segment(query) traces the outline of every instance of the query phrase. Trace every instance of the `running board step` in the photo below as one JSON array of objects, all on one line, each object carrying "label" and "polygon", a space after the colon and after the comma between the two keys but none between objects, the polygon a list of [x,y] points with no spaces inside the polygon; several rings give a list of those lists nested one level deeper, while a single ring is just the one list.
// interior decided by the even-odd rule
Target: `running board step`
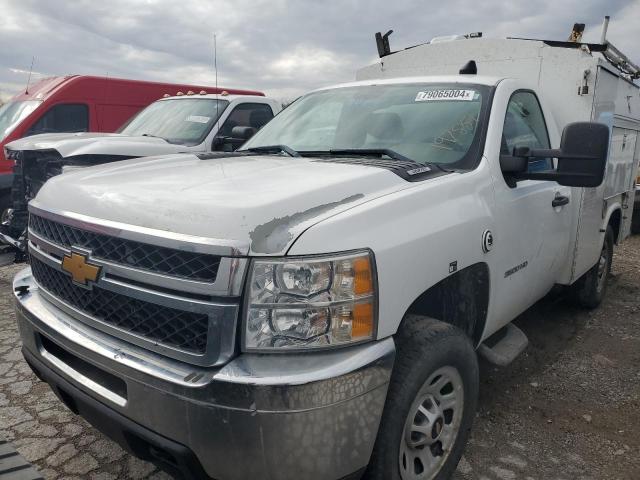
[{"label": "running board step", "polygon": [[528,339],[522,330],[511,323],[501,329],[483,342],[478,349],[478,353],[491,363],[500,366],[505,366],[509,364],[519,356],[524,351],[528,344]]}]

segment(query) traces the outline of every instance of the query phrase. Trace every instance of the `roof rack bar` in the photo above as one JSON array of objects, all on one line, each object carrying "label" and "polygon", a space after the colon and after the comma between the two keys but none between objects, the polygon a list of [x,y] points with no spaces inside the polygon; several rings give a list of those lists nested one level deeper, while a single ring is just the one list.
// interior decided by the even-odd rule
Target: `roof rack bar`
[{"label": "roof rack bar", "polygon": [[607,50],[603,54],[607,60],[623,73],[629,76],[633,80],[640,78],[640,67],[634,63],[625,55],[611,43],[605,40],[605,45],[607,46]]}]

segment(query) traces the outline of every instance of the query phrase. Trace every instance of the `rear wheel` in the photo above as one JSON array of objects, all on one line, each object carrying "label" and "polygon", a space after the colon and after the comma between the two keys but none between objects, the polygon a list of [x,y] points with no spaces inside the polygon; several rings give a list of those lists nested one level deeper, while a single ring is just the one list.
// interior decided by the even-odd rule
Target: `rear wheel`
[{"label": "rear wheel", "polygon": [[607,280],[610,273],[613,258],[614,238],[613,229],[608,225],[605,235],[600,255],[596,264],[577,281],[570,288],[573,299],[579,306],[590,309],[593,309],[599,306],[605,296],[607,287]]},{"label": "rear wheel", "polygon": [[371,480],[445,480],[452,475],[460,459],[470,431],[476,408],[478,389],[478,367],[476,354],[468,337],[456,327],[426,317],[407,316],[396,338],[397,354],[384,412],[370,464],[364,478]]},{"label": "rear wheel", "polygon": [[[640,211],[636,212],[636,208],[635,206],[634,208],[634,212],[632,216],[631,229],[631,233],[636,234],[640,233]],[[639,208],[640,210],[640,204],[637,208]]]},{"label": "rear wheel", "polygon": [[11,190],[0,191],[0,222],[5,222],[8,210],[12,207],[12,194]]}]

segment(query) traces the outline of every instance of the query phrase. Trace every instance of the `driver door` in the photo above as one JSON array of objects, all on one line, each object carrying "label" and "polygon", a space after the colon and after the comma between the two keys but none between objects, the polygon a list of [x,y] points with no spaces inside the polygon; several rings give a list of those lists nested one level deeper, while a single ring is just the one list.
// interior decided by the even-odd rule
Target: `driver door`
[{"label": "driver door", "polygon": [[[497,318],[503,323],[507,323],[547,293],[557,281],[570,243],[566,235],[571,221],[570,213],[571,189],[550,181],[526,180],[510,185],[504,177],[495,178],[496,209],[495,256],[495,285],[498,301],[494,304]],[[520,90],[513,93],[510,98],[505,116],[500,149],[500,154],[510,154],[515,146],[546,149],[550,148],[549,137],[543,112],[536,95],[531,91]],[[529,171],[553,169],[552,159],[543,159],[530,162]]]}]

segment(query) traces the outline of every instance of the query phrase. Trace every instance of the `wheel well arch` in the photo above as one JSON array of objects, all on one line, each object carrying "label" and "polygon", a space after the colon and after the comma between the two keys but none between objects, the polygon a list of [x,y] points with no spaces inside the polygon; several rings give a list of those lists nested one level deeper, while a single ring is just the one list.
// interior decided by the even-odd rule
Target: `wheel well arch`
[{"label": "wheel well arch", "polygon": [[614,238],[615,243],[618,244],[619,240],[620,233],[622,221],[622,212],[620,208],[615,208],[610,214],[607,225],[612,227]]},{"label": "wheel well arch", "polygon": [[451,275],[432,286],[421,294],[412,303],[405,314],[412,314],[430,317],[455,326],[461,329],[472,339],[474,346],[478,345],[485,327],[489,302],[490,282],[489,269],[487,263],[479,262],[463,269]]}]

